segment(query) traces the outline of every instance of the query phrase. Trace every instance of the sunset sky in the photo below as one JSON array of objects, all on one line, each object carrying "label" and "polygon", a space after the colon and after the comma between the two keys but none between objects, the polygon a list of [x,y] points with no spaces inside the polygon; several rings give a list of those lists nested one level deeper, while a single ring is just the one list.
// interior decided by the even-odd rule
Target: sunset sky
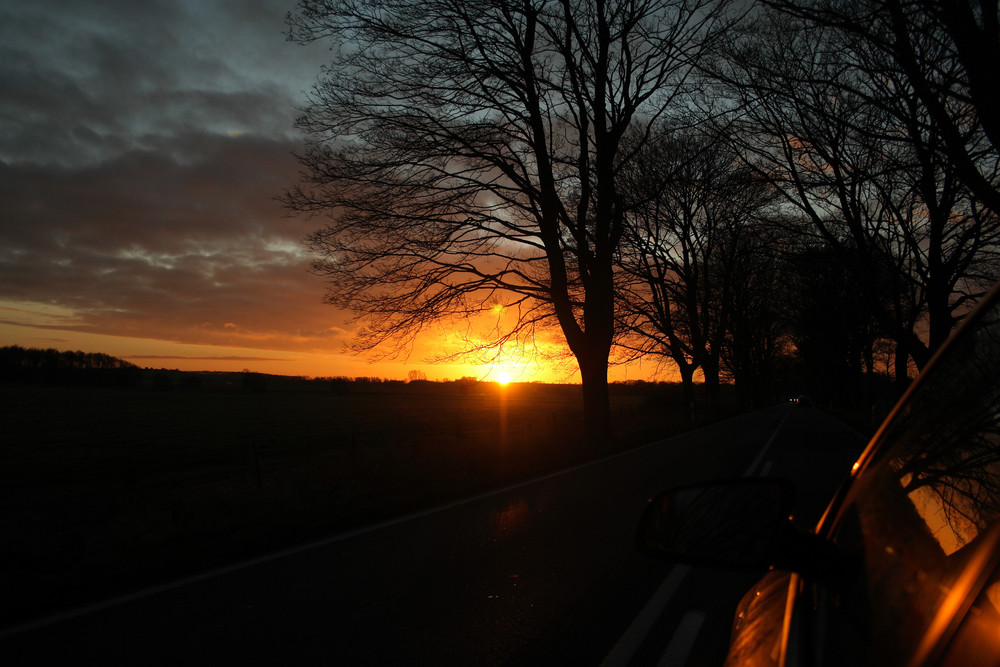
[{"label": "sunset sky", "polygon": [[[294,155],[302,141],[292,123],[327,54],[325,44],[303,46],[285,41],[284,18],[295,0],[7,0],[0,6],[0,307],[0,344],[104,352],[146,367],[192,370],[248,370],[294,375],[404,378],[410,370],[423,370],[429,378],[494,377],[501,369],[474,363],[426,365],[429,356],[449,351],[449,326],[427,334],[407,358],[377,362],[343,353],[343,344],[354,336],[349,316],[323,303],[323,280],[307,272],[310,258],[299,240],[320,222],[287,216],[275,197],[299,179]],[[510,357],[505,372],[522,381],[572,381],[571,370]],[[646,378],[654,368],[613,368],[612,378]]]}]

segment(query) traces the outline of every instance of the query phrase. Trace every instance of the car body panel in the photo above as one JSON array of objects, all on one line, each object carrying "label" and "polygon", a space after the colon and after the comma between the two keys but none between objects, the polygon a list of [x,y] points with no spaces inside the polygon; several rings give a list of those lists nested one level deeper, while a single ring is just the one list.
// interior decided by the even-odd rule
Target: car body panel
[{"label": "car body panel", "polygon": [[793,573],[774,571],[767,575],[745,594],[738,605],[734,619],[729,653],[725,667],[738,665],[748,667],[772,667],[780,664],[784,647],[782,628],[786,614],[790,588],[796,584]]},{"label": "car body panel", "polygon": [[926,667],[930,665],[1000,665],[1000,298],[996,289],[940,351],[892,411],[830,503],[809,542],[795,539],[777,546],[806,546],[805,554],[823,555],[803,565],[802,559],[776,557],[771,563],[797,571],[767,573],[738,605],[726,667],[869,665],[884,667]]}]

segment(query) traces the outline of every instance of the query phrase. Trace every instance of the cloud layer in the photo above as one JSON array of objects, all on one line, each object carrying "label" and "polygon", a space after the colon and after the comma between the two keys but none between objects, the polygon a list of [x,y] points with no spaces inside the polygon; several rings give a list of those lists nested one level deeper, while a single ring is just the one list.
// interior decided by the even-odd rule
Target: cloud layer
[{"label": "cloud layer", "polygon": [[70,311],[73,316],[44,324],[55,328],[193,343],[272,349],[333,352],[339,349],[346,334],[343,315],[322,304],[323,282],[308,273],[309,259],[298,241],[316,222],[287,218],[274,197],[297,180],[295,112],[323,60],[323,48],[304,48],[284,41],[283,18],[294,5],[286,1],[147,2],[78,0],[40,3],[18,0],[0,8],[0,240],[0,299],[8,303],[45,304]]}]

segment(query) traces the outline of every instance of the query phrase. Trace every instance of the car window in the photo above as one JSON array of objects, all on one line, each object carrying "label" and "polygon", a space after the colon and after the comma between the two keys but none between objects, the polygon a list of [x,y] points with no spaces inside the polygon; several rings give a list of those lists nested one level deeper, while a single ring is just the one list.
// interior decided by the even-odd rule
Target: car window
[{"label": "car window", "polygon": [[934,364],[884,430],[876,456],[866,463],[834,527],[832,537],[848,556],[850,576],[835,602],[867,646],[865,651],[871,664],[889,665],[919,664],[945,656],[947,640],[958,632],[967,648],[974,643],[980,653],[975,662],[953,664],[1000,664],[1000,614],[1000,580],[995,580],[1000,528],[1000,324],[1000,310],[995,305],[981,312],[977,324],[964,332]]}]

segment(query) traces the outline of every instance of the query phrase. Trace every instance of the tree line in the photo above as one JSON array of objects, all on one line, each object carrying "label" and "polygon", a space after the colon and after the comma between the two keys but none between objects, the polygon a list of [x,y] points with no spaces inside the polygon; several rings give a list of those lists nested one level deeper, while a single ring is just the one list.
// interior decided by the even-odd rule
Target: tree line
[{"label": "tree line", "polygon": [[141,381],[141,369],[134,364],[103,353],[87,353],[80,351],[60,351],[55,349],[27,348],[19,346],[0,347],[0,381],[19,382],[38,382],[58,384],[78,384],[112,386],[135,386]]},{"label": "tree line", "polygon": [[514,312],[516,320],[468,342],[469,351],[528,346],[548,328],[560,332],[580,367],[588,432],[599,441],[609,434],[608,363],[654,357],[677,369],[691,398],[699,374],[710,398],[729,380],[747,397],[766,397],[790,365],[825,383],[832,393],[855,391],[857,378],[883,370],[903,385],[1000,275],[999,117],[990,68],[1000,61],[998,3],[933,0],[502,0],[303,0],[288,20],[293,41],[329,40],[332,55],[297,123],[306,136],[303,182],[284,193],[290,210],[328,218],[306,241],[317,257],[312,268],[327,280],[329,303],[354,311],[365,327],[353,346],[359,351],[403,352],[432,321]]}]

